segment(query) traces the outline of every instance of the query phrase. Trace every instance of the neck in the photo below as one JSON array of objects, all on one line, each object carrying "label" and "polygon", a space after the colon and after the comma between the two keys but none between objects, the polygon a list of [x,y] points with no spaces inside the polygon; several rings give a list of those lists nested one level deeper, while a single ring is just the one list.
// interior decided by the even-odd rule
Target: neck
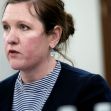
[{"label": "neck", "polygon": [[34,67],[29,70],[21,71],[20,70],[22,81],[25,83],[30,83],[41,79],[48,75],[51,71],[52,72],[56,65],[56,60],[55,59],[51,57],[49,60],[45,61],[34,68]]}]

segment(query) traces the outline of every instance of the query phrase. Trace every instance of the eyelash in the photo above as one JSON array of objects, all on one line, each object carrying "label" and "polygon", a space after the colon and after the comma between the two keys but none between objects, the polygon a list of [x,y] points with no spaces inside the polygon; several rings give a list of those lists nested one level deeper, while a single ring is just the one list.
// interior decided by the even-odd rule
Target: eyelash
[{"label": "eyelash", "polygon": [[[24,31],[26,31],[30,29],[31,28],[23,24],[19,24],[18,27],[19,28]],[[3,25],[3,29],[6,31],[10,30],[10,26],[8,25]]]},{"label": "eyelash", "polygon": [[7,25],[3,25],[3,29],[6,31],[10,29],[11,28]]},{"label": "eyelash", "polygon": [[24,31],[26,31],[30,29],[31,28],[23,24],[20,24],[19,27],[21,29]]}]

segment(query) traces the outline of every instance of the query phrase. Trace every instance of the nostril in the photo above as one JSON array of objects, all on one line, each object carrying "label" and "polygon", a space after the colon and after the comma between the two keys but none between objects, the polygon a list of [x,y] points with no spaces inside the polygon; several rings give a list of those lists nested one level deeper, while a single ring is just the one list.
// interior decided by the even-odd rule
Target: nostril
[{"label": "nostril", "polygon": [[7,42],[9,44],[14,45],[18,43],[17,40],[12,39],[8,39]]},{"label": "nostril", "polygon": [[15,45],[13,44],[18,44],[16,42],[12,41],[10,41],[10,44]]},{"label": "nostril", "polygon": [[18,38],[18,37],[13,36],[15,37],[11,36],[9,38],[9,35],[6,39],[7,43],[13,45],[18,44],[19,39]]}]

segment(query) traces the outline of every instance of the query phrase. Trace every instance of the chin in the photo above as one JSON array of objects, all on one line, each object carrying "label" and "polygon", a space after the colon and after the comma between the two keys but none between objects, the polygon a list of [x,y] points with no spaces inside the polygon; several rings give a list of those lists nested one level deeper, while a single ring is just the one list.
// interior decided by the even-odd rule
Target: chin
[{"label": "chin", "polygon": [[11,64],[11,68],[15,70],[21,70],[22,71],[27,69],[27,67],[23,65],[19,64]]},{"label": "chin", "polygon": [[18,61],[10,60],[9,63],[12,69],[16,70],[20,70],[24,67],[23,66],[22,62]]},{"label": "chin", "polygon": [[11,68],[15,70],[20,70],[22,67],[23,66],[18,63],[10,63]]},{"label": "chin", "polygon": [[11,68],[15,70],[20,70],[21,68],[20,67],[11,65]]}]

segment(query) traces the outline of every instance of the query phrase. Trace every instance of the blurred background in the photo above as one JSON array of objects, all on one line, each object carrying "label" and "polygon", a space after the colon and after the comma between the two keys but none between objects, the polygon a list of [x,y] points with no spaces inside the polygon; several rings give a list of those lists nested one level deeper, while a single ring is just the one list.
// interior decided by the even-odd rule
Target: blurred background
[{"label": "blurred background", "polygon": [[[70,37],[67,54],[71,59],[76,67],[81,68],[90,72],[97,74],[99,74],[105,78],[109,83],[111,86],[111,0],[83,0],[85,1],[79,0],[63,0],[65,3],[65,8],[67,12],[72,14],[74,19],[75,25],[75,29],[76,29],[75,33],[73,37]],[[3,36],[3,32],[2,25],[0,22],[0,80],[2,80],[14,73],[17,72],[12,69],[11,69],[10,65],[9,65],[4,52]],[[0,21],[2,17],[3,5],[4,4],[6,0],[0,0],[0,12],[1,10],[0,17]]]}]

